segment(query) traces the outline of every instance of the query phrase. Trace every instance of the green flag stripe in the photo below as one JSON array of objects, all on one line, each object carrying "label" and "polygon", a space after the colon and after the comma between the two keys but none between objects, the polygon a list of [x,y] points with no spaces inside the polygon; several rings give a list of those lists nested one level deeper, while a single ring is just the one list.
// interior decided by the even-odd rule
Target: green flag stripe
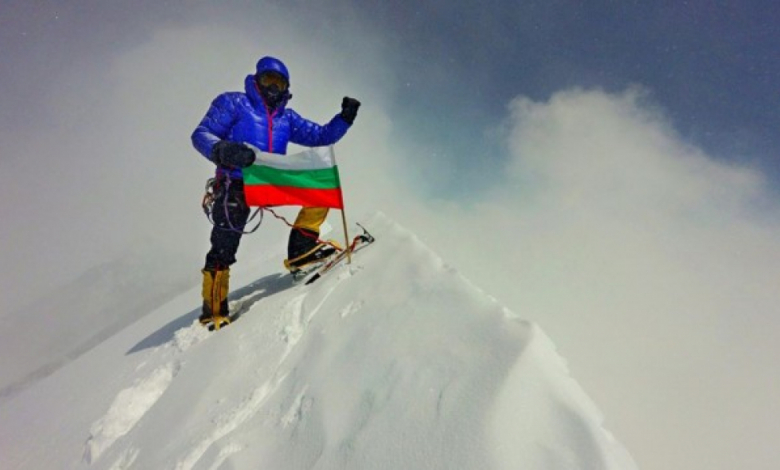
[{"label": "green flag stripe", "polygon": [[260,165],[254,165],[243,170],[245,185],[263,185],[286,186],[315,189],[331,189],[340,187],[340,182],[337,167],[315,170],[283,170]]}]

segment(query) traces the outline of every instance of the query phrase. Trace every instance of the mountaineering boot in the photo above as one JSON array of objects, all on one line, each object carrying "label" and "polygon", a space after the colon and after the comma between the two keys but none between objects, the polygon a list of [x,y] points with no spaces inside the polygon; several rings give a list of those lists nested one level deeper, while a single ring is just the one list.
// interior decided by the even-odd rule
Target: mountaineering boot
[{"label": "mountaineering boot", "polygon": [[318,245],[319,241],[318,239],[321,225],[325,222],[329,211],[329,208],[320,208],[304,207],[300,211],[290,232],[288,244],[288,260],[294,260],[309,252]]},{"label": "mountaineering boot", "polygon": [[288,260],[290,261],[295,260],[310,252],[319,245],[319,233],[308,229],[300,228],[293,228],[290,233],[288,244]]},{"label": "mountaineering boot", "polygon": [[[308,251],[295,258],[284,260],[284,265],[290,272],[294,274],[310,265],[318,263],[325,260],[338,251],[334,246],[325,243],[316,244]],[[335,243],[331,241],[330,243]]]},{"label": "mountaineering boot", "polygon": [[318,240],[318,233],[304,229],[293,229],[290,234],[290,239],[288,247],[288,258],[284,262],[285,267],[294,274],[298,271],[307,266],[322,261],[342,249],[337,243],[331,240],[324,242]]},{"label": "mountaineering boot", "polygon": [[203,300],[202,313],[199,318],[200,323],[205,326],[209,326],[209,329],[220,329],[221,327],[230,323],[227,298],[229,287],[229,268],[224,269],[206,269],[202,270],[203,278],[203,285],[202,294]]},{"label": "mountaineering boot", "polygon": [[319,240],[319,231],[321,226],[325,221],[329,212],[328,208],[305,207],[300,210],[289,236],[288,249],[288,257],[284,262],[284,266],[295,276],[300,276],[309,267],[313,267],[332,255],[341,248],[336,244],[330,241],[326,243]]}]

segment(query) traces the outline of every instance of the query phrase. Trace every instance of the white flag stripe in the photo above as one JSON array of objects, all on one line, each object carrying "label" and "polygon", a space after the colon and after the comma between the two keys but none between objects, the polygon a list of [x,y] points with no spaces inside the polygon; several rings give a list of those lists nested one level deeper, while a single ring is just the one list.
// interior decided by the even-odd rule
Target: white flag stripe
[{"label": "white flag stripe", "polygon": [[255,165],[260,165],[283,170],[313,170],[331,168],[335,165],[335,156],[332,146],[310,148],[298,153],[290,155],[271,154],[263,151],[249,144],[246,144],[255,152],[256,158]]}]

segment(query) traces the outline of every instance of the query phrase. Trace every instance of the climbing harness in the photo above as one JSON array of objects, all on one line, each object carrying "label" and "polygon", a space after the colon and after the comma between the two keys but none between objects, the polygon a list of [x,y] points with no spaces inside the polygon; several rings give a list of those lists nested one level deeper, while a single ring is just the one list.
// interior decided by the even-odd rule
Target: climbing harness
[{"label": "climbing harness", "polygon": [[[229,201],[230,197],[230,191],[231,179],[228,174],[224,174],[225,182],[224,186],[219,185],[218,179],[214,177],[208,179],[205,186],[205,193],[202,199],[201,206],[209,222],[216,228],[222,230],[231,231],[243,234],[250,234],[255,232],[263,222],[263,208],[259,207],[255,210],[243,225],[239,226],[234,225],[231,219],[229,210],[231,205],[242,205],[246,206],[245,202],[235,198],[233,202]],[[222,208],[216,207],[217,210],[223,209],[227,224],[226,228],[214,222],[213,216],[215,208],[215,203],[221,198],[223,201]],[[249,231],[243,230],[250,222],[254,220],[259,212],[260,218],[255,226]]]}]

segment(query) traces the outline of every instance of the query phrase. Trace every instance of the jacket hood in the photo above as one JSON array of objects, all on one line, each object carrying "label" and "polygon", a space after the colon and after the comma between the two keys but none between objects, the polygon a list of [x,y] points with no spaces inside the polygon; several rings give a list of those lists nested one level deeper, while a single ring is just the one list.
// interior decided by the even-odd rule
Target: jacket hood
[{"label": "jacket hood", "polygon": [[289,88],[290,78],[288,70],[284,63],[277,58],[266,56],[259,60],[256,65],[256,75],[259,75],[265,72],[276,72],[285,77]]}]

